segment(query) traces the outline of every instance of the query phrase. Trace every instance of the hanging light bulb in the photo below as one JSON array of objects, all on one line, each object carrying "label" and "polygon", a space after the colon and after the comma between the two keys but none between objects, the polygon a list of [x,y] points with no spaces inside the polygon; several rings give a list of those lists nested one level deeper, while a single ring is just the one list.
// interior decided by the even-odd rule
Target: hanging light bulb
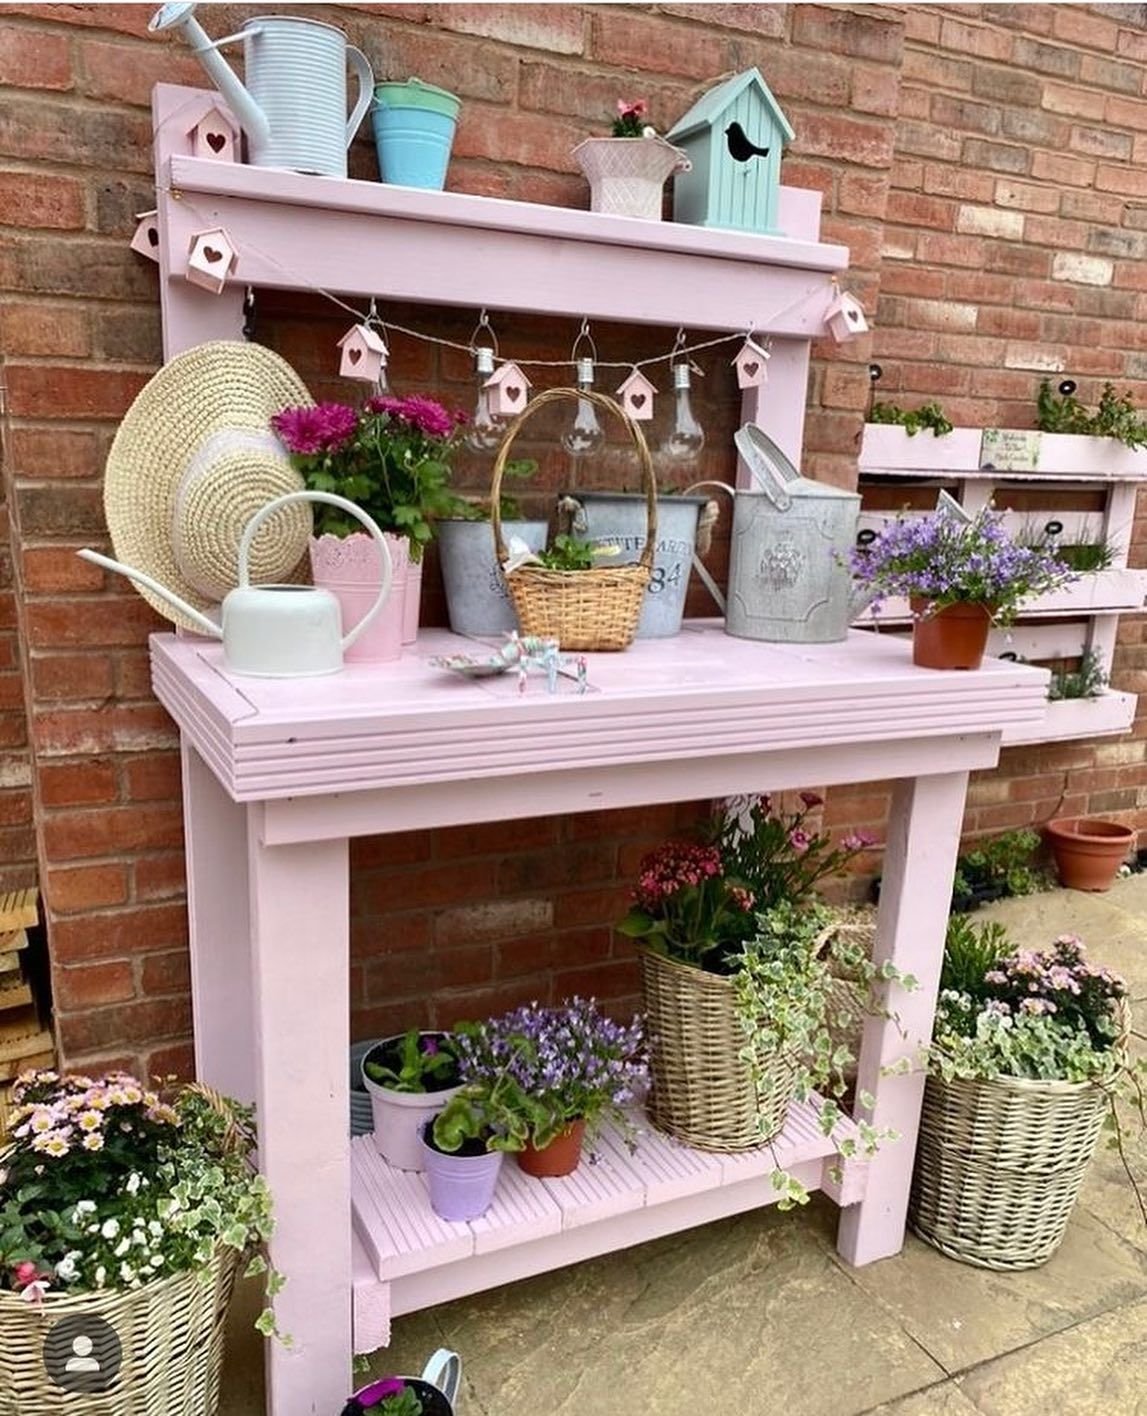
[{"label": "hanging light bulb", "polygon": [[475,373],[477,384],[477,402],[463,439],[471,450],[482,452],[489,451],[498,446],[502,433],[490,409],[489,391],[485,383],[494,372],[495,358],[493,348],[481,346],[475,349]]},{"label": "hanging light bulb", "polygon": [[688,362],[678,362],[672,366],[674,397],[674,421],[672,429],[662,445],[662,451],[669,457],[682,461],[691,460],[699,454],[704,445],[704,431],[694,415],[690,404],[691,371]]},{"label": "hanging light bulb", "polygon": [[[561,437],[562,445],[571,456],[583,456],[597,451],[605,442],[605,434],[598,419],[596,407],[588,398],[578,397],[574,421]],[[594,362],[592,357],[579,357],[576,361],[576,385],[580,394],[592,390],[594,379]]]}]

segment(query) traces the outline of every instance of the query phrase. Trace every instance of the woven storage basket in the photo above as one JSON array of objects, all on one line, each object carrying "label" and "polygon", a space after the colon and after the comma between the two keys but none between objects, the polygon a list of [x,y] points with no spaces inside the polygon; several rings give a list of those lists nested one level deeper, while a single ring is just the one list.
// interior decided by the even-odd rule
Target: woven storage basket
[{"label": "woven storage basket", "polygon": [[735,1012],[734,988],[730,979],[673,962],[647,948],[639,949],[649,1038],[651,1087],[647,1110],[655,1127],[698,1149],[727,1152],[755,1149],[774,1137],[783,1128],[795,1083],[793,1066],[780,1056],[774,1073],[758,1095],[749,1067],[739,1056],[748,1041]]},{"label": "woven storage basket", "polygon": [[911,1227],[927,1242],[950,1257],[972,1265],[999,1270],[1028,1269],[1046,1262],[1061,1243],[1096,1143],[1108,1102],[1102,1090],[1089,1083],[1050,1082],[1008,1078],[946,1081],[930,1076],[926,1083],[909,1216]]},{"label": "woven storage basket", "polygon": [[592,391],[558,388],[538,394],[506,429],[495,460],[491,493],[491,520],[497,560],[504,564],[508,554],[503,537],[499,503],[503,476],[513,442],[526,422],[541,408],[555,402],[584,399],[623,421],[640,461],[647,512],[646,541],[637,563],[572,571],[551,570],[530,563],[505,575],[522,634],[557,639],[563,651],[615,651],[627,648],[635,635],[654,556],[657,524],[656,486],[651,456],[641,429],[614,400]]},{"label": "woven storage basket", "polygon": [[[237,1268],[235,1251],[219,1248],[205,1275],[181,1274],[129,1291],[71,1296],[48,1294],[38,1308],[11,1291],[0,1293],[0,1416],[157,1416],[214,1416],[218,1406],[225,1320]],[[111,1389],[102,1393],[65,1392],[49,1377],[44,1360],[45,1343],[53,1328],[64,1319],[96,1317],[112,1327],[122,1348],[122,1365]]]}]

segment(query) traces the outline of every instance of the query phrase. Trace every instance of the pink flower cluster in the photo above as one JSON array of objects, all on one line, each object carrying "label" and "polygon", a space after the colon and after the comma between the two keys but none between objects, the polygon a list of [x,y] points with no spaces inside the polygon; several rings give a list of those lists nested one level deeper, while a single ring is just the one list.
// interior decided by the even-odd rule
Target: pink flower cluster
[{"label": "pink flower cluster", "polygon": [[646,116],[648,109],[647,101],[643,99],[637,99],[631,100],[617,99],[617,113],[620,118],[632,117],[640,120]]},{"label": "pink flower cluster", "polygon": [[76,1075],[61,1077],[56,1072],[44,1071],[25,1074],[18,1080],[12,1095],[17,1105],[11,1116],[12,1137],[35,1153],[57,1160],[78,1148],[94,1153],[103,1150],[108,1133],[115,1127],[130,1129],[132,1120],[123,1113],[141,1112],[148,1122],[162,1126],[179,1125],[177,1111],[127,1073],[113,1072],[98,1080]]},{"label": "pink flower cluster", "polygon": [[434,400],[415,395],[404,398],[377,396],[369,398],[364,405],[368,413],[385,414],[432,439],[449,439],[459,425],[467,420],[462,412],[451,412]]},{"label": "pink flower cluster", "polygon": [[678,842],[670,842],[647,855],[641,862],[634,898],[643,909],[655,914],[669,900],[685,888],[699,886],[706,880],[720,875],[722,870],[720,852],[714,847]]},{"label": "pink flower cluster", "polygon": [[289,452],[309,456],[340,451],[352,440],[358,429],[358,413],[349,405],[331,402],[310,406],[299,406],[286,408],[271,418],[271,425]]}]

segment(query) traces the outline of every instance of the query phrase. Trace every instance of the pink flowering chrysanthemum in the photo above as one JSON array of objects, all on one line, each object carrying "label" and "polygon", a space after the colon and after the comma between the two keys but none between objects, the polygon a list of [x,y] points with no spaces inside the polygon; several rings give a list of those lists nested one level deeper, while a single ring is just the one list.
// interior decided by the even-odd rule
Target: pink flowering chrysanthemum
[{"label": "pink flowering chrysanthemum", "polygon": [[337,403],[324,403],[311,407],[294,407],[285,409],[271,418],[271,425],[289,452],[302,455],[315,455],[325,452],[338,452],[353,438],[358,426],[358,416],[353,406]]}]

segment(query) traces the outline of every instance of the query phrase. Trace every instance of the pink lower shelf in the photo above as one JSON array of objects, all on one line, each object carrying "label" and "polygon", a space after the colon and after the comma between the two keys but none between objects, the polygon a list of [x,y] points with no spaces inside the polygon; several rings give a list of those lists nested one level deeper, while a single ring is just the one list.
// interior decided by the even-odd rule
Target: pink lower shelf
[{"label": "pink lower shelf", "polygon": [[431,1209],[425,1176],[393,1169],[379,1156],[369,1135],[352,1141],[352,1192],[355,1233],[365,1259],[390,1290],[390,1311],[399,1314],[767,1204],[778,1198],[769,1177],[777,1166],[792,1172],[809,1189],[825,1189],[840,1203],[854,1204],[864,1194],[865,1163],[846,1161],[839,1184],[834,1177],[842,1142],[858,1137],[853,1121],[841,1120],[832,1138],[822,1134],[818,1099],[793,1104],[784,1132],[770,1145],[733,1155],[695,1151],[652,1129],[644,1116],[637,1117],[637,1146],[633,1154],[616,1131],[606,1130],[597,1140],[594,1160],[585,1159],[573,1176],[542,1181],[524,1175],[511,1156],[504,1162],[493,1206],[481,1219],[467,1223],[443,1222]]}]

